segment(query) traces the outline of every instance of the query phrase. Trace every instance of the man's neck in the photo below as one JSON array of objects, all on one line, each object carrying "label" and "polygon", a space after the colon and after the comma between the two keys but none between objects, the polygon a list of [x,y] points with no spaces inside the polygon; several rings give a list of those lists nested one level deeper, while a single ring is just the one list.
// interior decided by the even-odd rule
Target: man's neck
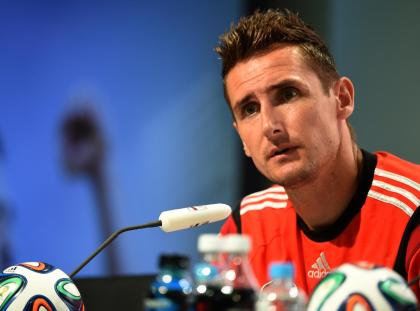
[{"label": "man's neck", "polygon": [[348,152],[338,153],[336,158],[332,164],[315,179],[308,183],[295,188],[286,188],[286,191],[297,213],[311,230],[319,230],[332,224],[342,215],[352,198],[357,188],[358,183],[358,179],[362,164],[362,152],[354,143]]}]

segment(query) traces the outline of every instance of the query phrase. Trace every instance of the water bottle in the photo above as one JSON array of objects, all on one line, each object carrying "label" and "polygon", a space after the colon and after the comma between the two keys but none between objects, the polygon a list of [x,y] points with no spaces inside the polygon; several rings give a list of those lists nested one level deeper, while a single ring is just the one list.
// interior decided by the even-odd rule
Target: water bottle
[{"label": "water bottle", "polygon": [[269,272],[271,282],[261,289],[257,305],[257,311],[301,311],[306,310],[306,306],[307,298],[303,291],[298,288],[294,283],[294,268],[292,263],[288,262],[283,262],[279,263],[273,263],[270,265]]},{"label": "water bottle", "polygon": [[214,289],[214,294],[211,301],[211,308],[207,310],[226,311],[254,311],[257,297],[258,285],[248,260],[248,254],[251,246],[249,237],[245,235],[233,234],[223,236],[222,249],[226,257],[223,268],[221,272],[219,284]]},{"label": "water bottle", "polygon": [[156,278],[152,283],[150,287],[150,291],[148,296],[144,302],[144,309],[147,311],[188,311],[192,310],[192,279],[189,272],[189,261],[188,257],[180,255],[161,255],[159,261],[159,272]]},{"label": "water bottle", "polygon": [[220,280],[220,276],[219,272],[221,267],[221,249],[222,237],[217,234],[201,234],[198,239],[197,248],[202,257],[202,261],[195,265],[194,270],[195,289],[194,294],[195,299],[194,303],[196,311],[211,311],[212,300],[215,294],[215,291],[219,289]]}]

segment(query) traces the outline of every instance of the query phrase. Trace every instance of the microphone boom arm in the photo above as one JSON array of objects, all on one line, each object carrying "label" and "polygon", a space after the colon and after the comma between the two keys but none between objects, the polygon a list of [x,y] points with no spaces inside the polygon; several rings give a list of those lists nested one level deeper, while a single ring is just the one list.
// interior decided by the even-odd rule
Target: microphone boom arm
[{"label": "microphone boom arm", "polygon": [[140,229],[163,226],[162,225],[162,221],[160,219],[159,221],[151,222],[146,224],[133,226],[125,227],[116,231],[109,236],[95,251],[94,253],[93,253],[86,259],[70,274],[69,273],[70,278],[72,278],[84,267],[95,257],[109,244],[117,237],[121,234],[125,232]]}]

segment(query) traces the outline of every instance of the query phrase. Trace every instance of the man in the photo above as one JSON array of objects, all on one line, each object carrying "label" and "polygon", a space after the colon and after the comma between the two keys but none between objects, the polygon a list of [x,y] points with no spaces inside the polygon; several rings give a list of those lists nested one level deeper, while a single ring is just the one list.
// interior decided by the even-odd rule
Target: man
[{"label": "man", "polygon": [[[289,260],[295,264],[297,284],[309,294],[320,279],[331,270],[345,262],[366,261],[393,268],[410,281],[420,273],[420,208],[420,166],[403,160],[385,152],[370,153],[358,147],[348,120],[354,109],[354,87],[350,79],[338,75],[334,61],[322,39],[294,13],[269,10],[265,13],[257,12],[250,17],[241,19],[238,24],[220,38],[220,43],[216,50],[222,58],[225,95],[233,115],[233,124],[242,141],[245,154],[252,159],[258,170],[275,184],[271,188],[244,197],[238,209],[222,228],[221,234],[240,232],[250,235],[253,242],[249,260],[261,286],[268,281],[267,268],[270,262]],[[419,282],[412,287],[419,298]]]}]

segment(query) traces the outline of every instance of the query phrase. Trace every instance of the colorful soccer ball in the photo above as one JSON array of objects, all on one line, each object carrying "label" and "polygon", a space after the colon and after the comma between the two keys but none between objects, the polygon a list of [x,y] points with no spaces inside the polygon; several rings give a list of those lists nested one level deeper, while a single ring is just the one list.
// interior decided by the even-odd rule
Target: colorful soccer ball
[{"label": "colorful soccer ball", "polygon": [[62,271],[50,265],[40,262],[27,262],[6,268],[0,276],[0,311],[8,310],[9,311],[84,311],[84,305],[80,293],[70,278]]},{"label": "colorful soccer ball", "polygon": [[318,284],[311,295],[308,307],[308,311],[313,311],[358,310],[362,311],[377,310],[385,311],[398,310],[417,310],[417,301],[415,296],[401,276],[392,270],[388,268],[373,265],[366,263],[361,263],[357,264],[344,264],[339,267],[328,274]]}]

